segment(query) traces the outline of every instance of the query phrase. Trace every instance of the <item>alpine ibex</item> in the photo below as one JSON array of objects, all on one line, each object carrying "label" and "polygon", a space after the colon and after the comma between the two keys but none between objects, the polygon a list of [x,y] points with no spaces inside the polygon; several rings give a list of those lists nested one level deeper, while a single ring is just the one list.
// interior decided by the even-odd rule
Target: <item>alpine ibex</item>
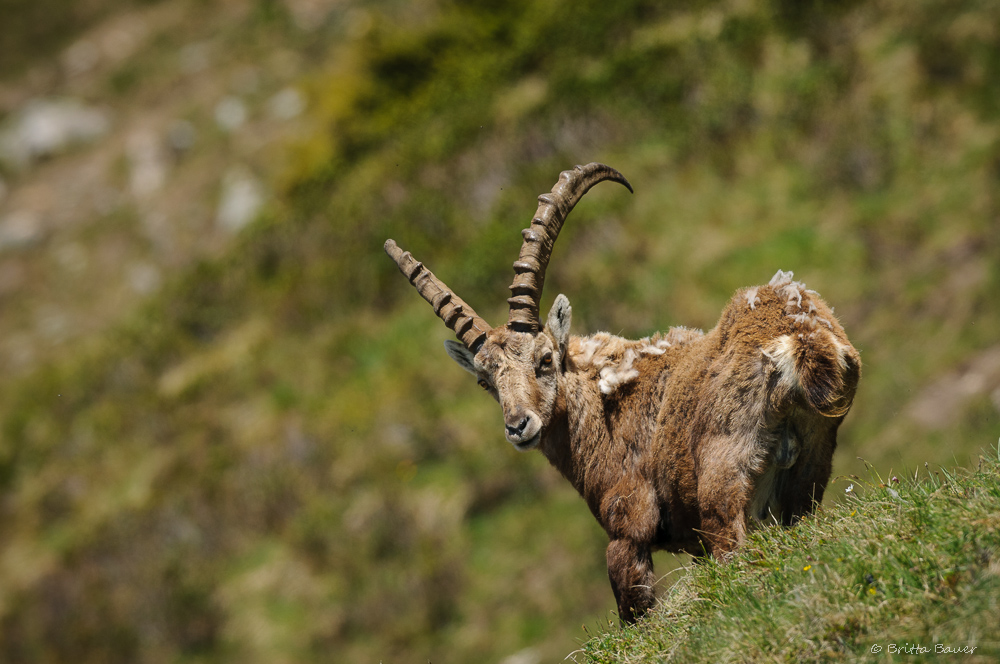
[{"label": "alpine ibex", "polygon": [[793,523],[820,502],[830,475],[837,431],[853,400],[861,370],[860,357],[830,309],[815,292],[792,280],[792,273],[779,271],[766,285],[739,290],[730,300],[715,328],[707,333],[680,327],[635,341],[601,332],[587,337],[570,336],[571,308],[567,297],[558,295],[543,328],[538,311],[545,273],[554,243],[568,213],[593,185],[608,179],[633,188],[617,170],[595,163],[562,173],[550,194],[543,194],[531,226],[525,231],[509,300],[509,321],[493,328],[419,262],[389,239],[384,250],[462,342],[446,341],[446,350],[502,407],[506,437],[519,451],[537,448],[575,486],[611,540],[607,548],[608,572],[622,622],[632,622],[654,605],[652,549],[723,557],[744,542],[748,528],[756,522]]}]

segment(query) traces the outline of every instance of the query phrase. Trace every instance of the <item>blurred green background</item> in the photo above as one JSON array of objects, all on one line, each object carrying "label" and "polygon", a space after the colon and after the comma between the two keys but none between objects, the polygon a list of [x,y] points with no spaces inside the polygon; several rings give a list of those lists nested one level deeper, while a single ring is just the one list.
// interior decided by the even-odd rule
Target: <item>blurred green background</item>
[{"label": "blurred green background", "polygon": [[[621,169],[637,192],[599,186],[575,209],[554,252],[542,310],[562,291],[574,304],[574,333],[605,331],[637,337],[675,325],[710,328],[732,292],[788,269],[831,303],[864,359],[864,379],[840,438],[835,476],[862,472],[861,458],[897,474],[930,464],[967,465],[1000,435],[1000,4],[936,0],[708,2],[245,0],[0,0],[0,633],[0,659],[9,662],[535,662],[560,660],[615,616],[604,566],[604,536],[579,498],[539,454],[518,455],[503,438],[499,410],[442,351],[449,333],[381,251],[387,236],[409,249],[491,321],[501,322],[521,230],[563,168],[599,160]],[[664,555],[655,560],[664,575],[685,561]],[[844,480],[832,482],[829,501],[843,493]]]}]

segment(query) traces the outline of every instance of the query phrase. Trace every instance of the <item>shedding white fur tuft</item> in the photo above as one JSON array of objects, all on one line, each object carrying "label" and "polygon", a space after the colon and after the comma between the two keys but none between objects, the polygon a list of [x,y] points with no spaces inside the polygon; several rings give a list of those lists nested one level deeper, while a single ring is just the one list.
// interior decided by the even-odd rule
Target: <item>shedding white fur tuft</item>
[{"label": "shedding white fur tuft", "polygon": [[796,308],[801,308],[802,298],[802,293],[800,287],[803,285],[798,282],[792,282],[779,290],[787,299],[786,304],[786,308],[793,306],[793,303]]},{"label": "shedding white fur tuft", "polygon": [[580,352],[574,358],[577,363],[582,366],[586,366],[594,363],[596,353],[604,346],[604,340],[594,337],[582,340]]},{"label": "shedding white fur tuft", "polygon": [[758,296],[758,287],[754,287],[747,290],[746,295],[748,305],[751,310],[755,310],[756,305],[760,303],[760,299]]},{"label": "shedding white fur tuft", "polygon": [[803,313],[793,314],[788,314],[787,317],[792,319],[797,326],[805,326],[809,328],[814,328],[816,324],[816,317],[804,312]]},{"label": "shedding white fur tuft", "polygon": [[664,354],[672,345],[669,340],[659,334],[652,337],[645,337],[639,341],[643,345],[639,352],[643,354],[660,355]]},{"label": "shedding white fur tuft", "polygon": [[619,387],[633,380],[639,376],[639,371],[632,366],[637,356],[636,352],[631,349],[627,349],[624,354],[621,363],[616,367],[606,367],[600,370],[600,376],[599,387],[602,394],[608,395],[612,393]]},{"label": "shedding white fur tuft", "polygon": [[779,269],[771,279],[768,285],[776,289],[781,287],[789,283],[791,283],[794,277],[794,273],[791,271],[786,272]]}]

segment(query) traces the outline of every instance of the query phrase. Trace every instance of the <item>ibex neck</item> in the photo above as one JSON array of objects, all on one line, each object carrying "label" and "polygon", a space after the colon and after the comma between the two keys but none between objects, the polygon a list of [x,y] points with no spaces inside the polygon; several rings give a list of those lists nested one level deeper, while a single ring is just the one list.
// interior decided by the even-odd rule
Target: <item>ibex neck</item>
[{"label": "ibex neck", "polygon": [[603,469],[615,467],[620,469],[631,447],[648,445],[655,427],[656,406],[662,399],[662,388],[658,379],[667,364],[666,351],[681,340],[671,338],[672,333],[638,340],[630,340],[604,333],[570,338],[566,369],[560,378],[556,413],[542,442],[541,450],[553,465],[570,481],[586,499],[608,480]]}]

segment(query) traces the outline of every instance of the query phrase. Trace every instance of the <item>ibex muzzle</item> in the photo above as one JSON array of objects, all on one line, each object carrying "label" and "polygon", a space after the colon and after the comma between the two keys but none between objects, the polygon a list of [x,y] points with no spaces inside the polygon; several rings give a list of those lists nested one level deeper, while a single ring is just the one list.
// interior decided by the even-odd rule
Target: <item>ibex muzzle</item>
[{"label": "ibex muzzle", "polygon": [[826,303],[780,269],[768,284],[738,291],[723,311],[717,326],[707,333],[680,327],[636,341],[602,333],[577,338],[570,335],[571,308],[566,296],[558,295],[543,327],[538,308],[549,256],[566,216],[589,188],[606,179],[631,187],[620,172],[598,163],[563,172],[551,193],[543,195],[516,262],[508,322],[492,327],[419,262],[389,239],[384,249],[462,342],[446,341],[446,351],[502,405],[505,437],[520,451],[537,447],[576,488],[611,539],[607,549],[608,572],[622,622],[632,622],[654,604],[651,550],[658,549],[724,556],[742,543],[753,524],[771,522],[789,525],[815,508],[829,479],[838,428],[851,406],[861,373],[860,357]]}]

